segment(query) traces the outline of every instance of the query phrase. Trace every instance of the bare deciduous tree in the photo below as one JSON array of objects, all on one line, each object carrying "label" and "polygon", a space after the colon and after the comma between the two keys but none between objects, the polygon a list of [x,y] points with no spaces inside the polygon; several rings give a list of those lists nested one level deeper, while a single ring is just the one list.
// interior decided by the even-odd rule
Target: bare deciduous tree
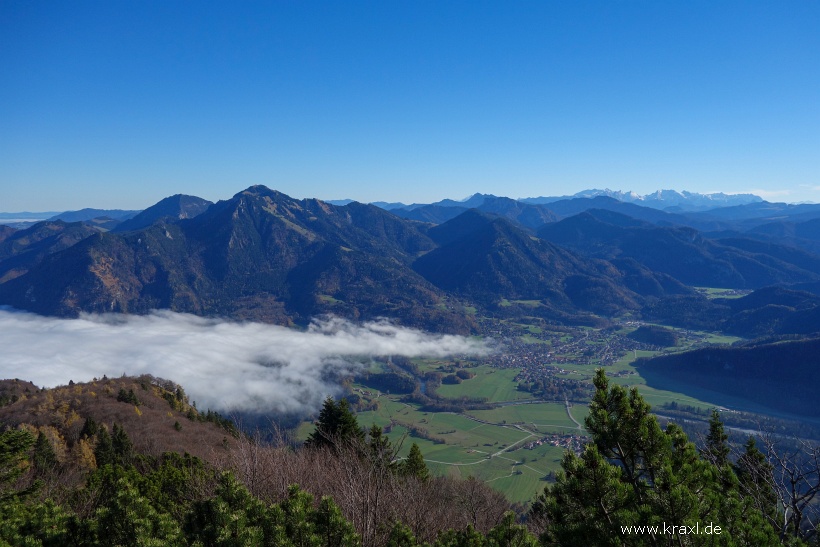
[{"label": "bare deciduous tree", "polygon": [[323,496],[331,496],[344,515],[355,527],[365,546],[384,545],[396,522],[400,521],[409,526],[420,541],[433,542],[440,531],[451,528],[460,529],[471,525],[484,534],[500,522],[509,505],[504,496],[478,480],[458,480],[441,477],[423,480],[413,476],[403,476],[390,461],[396,459],[351,443],[341,442],[313,449],[293,448],[281,443],[269,444],[250,439],[240,439],[235,449],[224,454],[222,465],[235,473],[254,495],[271,504],[286,499],[289,485],[296,484],[319,500]]},{"label": "bare deciduous tree", "polygon": [[[753,498],[756,504],[767,517],[783,539],[789,536],[806,540],[815,535],[820,521],[820,508],[814,499],[820,499],[820,446],[809,443],[803,440],[788,439],[766,432],[759,437],[763,449],[761,452],[766,461],[755,464],[749,456],[749,443],[746,452],[738,457],[738,468],[741,481],[740,487],[743,494]],[[771,507],[773,500],[775,507]]]}]

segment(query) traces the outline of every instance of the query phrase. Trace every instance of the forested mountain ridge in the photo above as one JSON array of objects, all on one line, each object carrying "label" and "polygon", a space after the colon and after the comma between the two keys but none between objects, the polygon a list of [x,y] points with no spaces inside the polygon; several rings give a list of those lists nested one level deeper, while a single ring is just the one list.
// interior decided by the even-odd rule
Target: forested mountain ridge
[{"label": "forested mountain ridge", "polygon": [[[121,234],[97,233],[65,252],[48,256],[34,270],[8,284],[0,285],[0,300],[16,307],[47,314],[74,315],[79,311],[114,311],[138,313],[158,307],[200,314],[222,314],[286,324],[324,312],[332,312],[351,317],[385,315],[416,318],[419,325],[449,314],[437,306],[443,294],[406,266],[413,254],[434,246],[432,242],[411,225],[375,207],[354,205],[342,209],[316,200],[297,201],[263,187],[253,187],[215,205],[194,218],[170,222],[162,220],[146,228]],[[445,321],[452,329],[468,328],[463,317]]]},{"label": "forested mountain ridge", "polygon": [[192,405],[182,387],[170,381],[145,375],[140,377],[105,378],[42,389],[22,380],[0,380],[0,421],[4,428],[21,428],[45,434],[61,463],[87,470],[95,467],[86,453],[92,446],[79,443],[91,423],[97,428],[104,427],[111,431],[115,423],[129,433],[135,451],[155,457],[167,452],[189,453],[209,462],[216,462],[219,457],[238,436],[238,431],[232,422],[209,410],[200,412]]},{"label": "forested mountain ridge", "polygon": [[820,351],[820,338],[815,336],[807,339],[787,339],[775,341],[750,343],[735,347],[704,348],[682,353],[660,356],[636,362],[637,367],[650,385],[662,388],[673,383],[678,386],[684,385],[714,391],[741,398],[778,411],[815,418],[820,417],[820,409],[816,404],[816,386],[820,384],[820,367],[817,362],[817,356]]},{"label": "forested mountain ridge", "polygon": [[[437,228],[405,220],[374,206],[354,202],[338,207],[315,199],[297,200],[259,185],[211,206],[192,218],[160,218],[148,227],[117,233],[95,232],[70,248],[49,254],[23,275],[0,285],[0,302],[44,314],[74,316],[80,311],[141,313],[157,307],[211,316],[215,314],[287,324],[303,322],[318,314],[331,313],[355,319],[385,316],[428,329],[469,332],[474,318],[446,302],[488,304],[503,298],[538,299],[555,308],[568,307],[585,312],[613,314],[641,307],[640,284],[629,286],[617,268],[604,261],[589,260],[535,238],[501,218],[470,212]],[[446,237],[455,238],[452,226],[462,226],[461,242],[448,250]],[[654,283],[654,291],[665,292],[666,283]],[[652,277],[647,270],[639,275]]]},{"label": "forested mountain ridge", "polygon": [[543,227],[537,232],[540,237],[598,258],[632,258],[652,270],[667,274],[689,285],[732,288],[756,288],[779,283],[795,283],[813,281],[818,278],[819,257],[773,244],[764,249],[763,244],[750,240],[735,239],[725,242],[707,239],[694,229],[685,227],[662,227],[646,223],[638,224],[632,218],[609,211],[602,212],[592,210]]},{"label": "forested mountain ridge", "polygon": [[[480,211],[501,216],[524,228],[534,230],[546,224],[556,221],[558,217],[550,210],[543,206],[531,205],[507,198],[491,196],[484,196],[483,202],[472,207]],[[408,209],[397,208],[391,209],[392,213],[403,218],[440,224],[455,218],[469,209],[468,202],[463,204],[446,206],[434,204]]]},{"label": "forested mountain ridge", "polygon": [[225,536],[238,540],[227,544],[284,546],[311,545],[378,546],[398,541],[402,545],[420,545],[415,538],[444,547],[459,537],[481,539],[513,533],[534,547],[536,541],[517,523],[504,496],[475,479],[461,480],[430,476],[417,446],[406,460],[398,461],[395,448],[379,428],[362,429],[344,401],[327,400],[316,426],[318,443],[295,448],[281,439],[268,442],[242,434],[217,413],[197,411],[189,402],[182,387],[161,379],[144,376],[102,379],[44,390],[21,380],[0,381],[0,420],[8,427],[0,432],[0,543],[15,545],[225,545]]},{"label": "forested mountain ridge", "polygon": [[80,222],[67,223],[61,220],[41,222],[26,230],[11,231],[7,230],[3,232],[4,237],[0,240],[0,283],[4,282],[24,274],[30,269],[40,263],[46,256],[70,247],[83,240],[99,232],[99,230]]},{"label": "forested mountain ridge", "polygon": [[793,335],[811,335],[820,332],[820,297],[810,292],[779,287],[765,287],[740,298],[717,298],[711,299],[699,294],[673,295],[658,299],[644,308],[642,312],[646,319],[680,327],[711,330],[747,338]]},{"label": "forested mountain ridge", "polygon": [[557,308],[587,310],[603,314],[610,314],[622,310],[640,308],[639,296],[624,286],[620,279],[620,272],[608,262],[582,259],[573,253],[527,234],[503,219],[492,217],[473,210],[430,230],[429,234],[441,246],[421,257],[414,264],[414,268],[437,286],[486,304],[497,301],[499,297],[522,300],[541,299]]},{"label": "forested mountain ridge", "polygon": [[178,194],[166,198],[146,209],[116,225],[112,231],[121,232],[143,228],[149,226],[165,216],[177,219],[193,218],[206,210],[213,203],[198,197]]},{"label": "forested mountain ridge", "polygon": [[[388,316],[404,324],[432,330],[463,333],[475,331],[476,315],[470,309],[506,316],[532,314],[566,324],[601,324],[625,313],[670,320],[683,327],[709,326],[746,336],[775,333],[805,317],[809,326],[818,322],[807,310],[770,302],[776,309],[736,312],[724,304],[694,295],[689,285],[750,289],[774,284],[808,286],[820,282],[820,256],[796,248],[745,237],[714,239],[690,227],[653,224],[651,220],[673,224],[676,215],[602,197],[549,204],[567,214],[580,207],[584,212],[553,223],[543,206],[479,194],[469,203],[494,212],[475,209],[460,211],[456,201],[439,207],[459,214],[438,225],[404,219],[376,206],[352,202],[338,206],[314,199],[297,200],[263,186],[254,186],[216,204],[190,196],[172,195],[108,232],[88,223],[44,222],[23,230],[4,229],[0,249],[0,303],[48,315],[75,316],[81,311],[143,313],[155,308],[285,324],[305,324],[314,316],[329,313],[357,320]],[[591,203],[607,204],[608,209],[589,209]],[[622,214],[633,209],[640,218]],[[544,222],[537,235],[531,229]]]}]

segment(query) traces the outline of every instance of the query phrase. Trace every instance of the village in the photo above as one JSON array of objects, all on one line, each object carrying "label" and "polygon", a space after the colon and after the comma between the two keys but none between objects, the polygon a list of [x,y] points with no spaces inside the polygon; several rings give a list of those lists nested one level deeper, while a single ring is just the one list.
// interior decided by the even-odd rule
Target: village
[{"label": "village", "polygon": [[528,442],[521,447],[523,449],[532,450],[544,445],[549,445],[563,448],[570,451],[578,455],[583,451],[584,447],[590,440],[588,436],[577,434],[568,435],[564,434],[550,434],[536,440]]}]

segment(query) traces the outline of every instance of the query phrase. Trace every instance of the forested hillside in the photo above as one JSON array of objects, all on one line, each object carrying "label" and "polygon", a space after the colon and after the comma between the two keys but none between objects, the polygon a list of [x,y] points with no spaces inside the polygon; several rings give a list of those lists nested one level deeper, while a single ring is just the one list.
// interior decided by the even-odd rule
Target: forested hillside
[{"label": "forested hillside", "polygon": [[820,350],[820,338],[805,339],[786,339],[761,343],[751,343],[735,347],[704,348],[688,352],[654,357],[650,359],[638,361],[636,365],[651,386],[677,385],[679,389],[685,386],[714,391],[741,398],[778,411],[815,418],[820,416],[820,407],[816,404],[817,388],[820,383],[820,368],[816,358]]},{"label": "forested hillside", "polygon": [[[181,452],[181,447],[158,447],[149,441],[147,450],[139,451],[124,425],[82,416],[67,390],[91,388],[86,384],[34,393],[27,383],[6,386],[10,402],[4,410],[16,416],[19,424],[0,433],[0,540],[12,545],[354,545],[517,546],[556,545],[715,545],[800,545],[817,535],[811,524],[815,509],[805,504],[782,508],[770,483],[772,468],[752,440],[737,461],[732,460],[720,420],[714,414],[706,444],[700,453],[675,424],[663,431],[638,392],[610,385],[602,369],[595,377],[596,390],[585,425],[593,438],[580,457],[568,451],[562,464],[563,471],[527,511],[516,516],[500,495],[474,479],[458,480],[431,477],[416,445],[405,460],[397,460],[395,448],[378,427],[362,428],[345,401],[326,400],[313,433],[302,448],[235,434],[226,436],[222,446],[204,459]],[[121,392],[98,394],[124,406],[139,410],[141,395],[166,400],[170,414],[186,407],[183,391],[161,388],[156,380],[143,390],[124,390],[131,380],[125,379]],[[26,401],[56,402],[58,408],[74,414],[82,427],[60,429],[40,423],[35,410]],[[169,433],[142,432],[143,441]],[[201,416],[191,407],[190,422],[199,422]],[[172,426],[176,431],[188,427],[188,421]],[[673,522],[677,530],[659,532]]]}]

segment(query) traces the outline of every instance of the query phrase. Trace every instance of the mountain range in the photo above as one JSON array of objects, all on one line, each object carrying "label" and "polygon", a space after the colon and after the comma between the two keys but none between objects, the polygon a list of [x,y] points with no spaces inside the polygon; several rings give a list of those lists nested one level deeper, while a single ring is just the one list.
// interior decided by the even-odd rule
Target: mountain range
[{"label": "mountain range", "polygon": [[659,226],[608,210],[592,209],[555,223],[545,225],[537,232],[539,237],[594,257],[612,259],[617,257],[633,259],[654,271],[668,274],[688,285],[742,289],[752,289],[774,284],[806,282],[820,280],[820,256],[770,243],[766,244],[745,238],[723,239],[708,239],[693,228]]},{"label": "mountain range", "polygon": [[[817,219],[759,222],[747,232],[729,229],[735,220],[750,221],[752,210],[781,213],[790,209],[758,202],[712,210],[704,223],[725,225],[722,232],[706,232],[689,225],[694,214],[665,212],[601,195],[536,204],[478,194],[464,207],[452,202],[393,210],[352,201],[340,206],[314,199],[298,200],[263,186],[253,186],[217,204],[192,196],[174,195],[141,212],[124,212],[110,227],[97,217],[41,222],[24,229],[0,227],[0,303],[48,315],[75,316],[82,311],[143,313],[155,308],[286,324],[305,324],[314,316],[330,313],[358,320],[387,316],[408,325],[445,332],[475,332],[480,314],[538,316],[565,323],[596,324],[627,314],[678,321],[770,335],[796,323],[788,317],[815,308],[811,293],[820,287],[820,257],[814,251]],[[691,288],[699,286],[757,290],[774,285],[797,291],[804,304],[784,307],[773,292],[742,311],[706,298]],[[820,206],[794,206],[795,219],[820,213]],[[820,331],[820,317],[800,327]]]},{"label": "mountain range", "polygon": [[[516,201],[527,204],[540,205],[580,198],[590,199],[603,196],[625,203],[632,203],[646,207],[663,210],[682,211],[702,211],[718,208],[764,202],[761,197],[751,194],[733,194],[717,193],[703,194],[689,191],[659,190],[650,194],[640,195],[634,192],[615,191],[608,189],[587,189],[571,195],[545,197],[520,198]],[[463,200],[447,199],[430,204],[439,207],[454,207],[473,208],[480,207],[485,200],[498,197],[488,194],[477,193]],[[427,205],[414,203],[409,205],[398,202],[374,202],[373,204],[388,210],[402,209],[413,210]],[[351,200],[339,200],[337,204],[345,204]]]},{"label": "mountain range", "polygon": [[[39,313],[72,316],[81,311],[141,313],[156,307],[207,315],[224,315],[286,324],[301,323],[318,314],[332,313],[356,319],[390,316],[409,324],[442,330],[465,332],[472,330],[474,318],[463,310],[462,302],[491,304],[499,298],[544,300],[546,307],[581,313],[639,307],[642,296],[625,285],[617,268],[607,262],[587,259],[536,238],[504,217],[470,212],[437,227],[403,219],[377,207],[358,203],[336,206],[317,200],[298,200],[257,185],[209,207],[192,218],[182,218],[162,202],[156,207],[172,213],[155,219],[152,224],[133,230],[97,231],[83,223],[46,222],[7,237],[8,256],[1,263],[33,256],[0,286],[0,302]],[[86,236],[72,246],[58,245],[59,237],[33,237],[45,228],[64,237],[79,230]],[[607,293],[606,299],[592,297],[590,291]],[[29,243],[12,247],[12,240]],[[175,200],[177,209],[187,200]]]},{"label": "mountain range", "polygon": [[560,198],[541,197],[535,198],[524,198],[519,200],[526,203],[539,204],[551,203],[560,199],[585,198],[593,198],[601,196],[609,197],[625,203],[631,203],[651,208],[672,211],[697,211],[762,202],[762,198],[752,194],[736,194],[714,193],[704,194],[686,191],[679,192],[674,190],[660,190],[643,196],[631,191],[626,192],[620,191],[592,189],[579,192],[573,195]]}]

